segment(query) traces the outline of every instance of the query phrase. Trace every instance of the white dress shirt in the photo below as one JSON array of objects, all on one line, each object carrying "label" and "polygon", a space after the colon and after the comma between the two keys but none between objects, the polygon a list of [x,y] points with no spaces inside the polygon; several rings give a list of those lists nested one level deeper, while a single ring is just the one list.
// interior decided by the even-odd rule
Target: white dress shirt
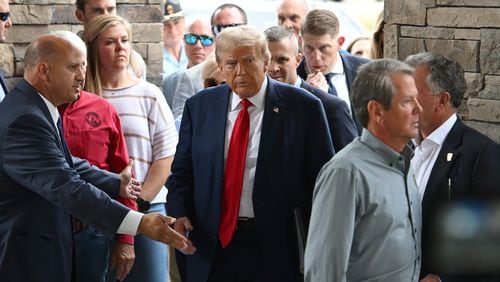
[{"label": "white dress shirt", "polygon": [[433,167],[445,140],[447,136],[457,119],[456,114],[453,114],[450,118],[434,131],[426,138],[422,140],[418,137],[412,141],[416,144],[414,156],[411,161],[415,176],[417,185],[421,198],[422,199]]},{"label": "white dress shirt", "polygon": [[[126,215],[120,225],[117,231],[118,234],[136,235],[138,230],[139,224],[144,214],[138,212],[131,209]],[[51,116],[53,123],[58,131],[57,123],[58,118],[59,120],[59,113],[56,107],[48,100],[42,95],[38,93],[46,105],[48,109]]]},{"label": "white dress shirt", "polygon": [[[248,145],[244,171],[242,192],[238,217],[246,217],[253,218],[254,214],[252,198],[254,181],[259,148],[261,133],[265,103],[265,92],[267,87],[268,81],[266,77],[260,89],[257,94],[247,99],[253,104],[248,109],[250,121]],[[230,100],[230,105],[227,117],[227,121],[224,150],[225,163],[227,160],[227,154],[231,136],[236,119],[242,107],[240,103],[242,99],[237,94],[232,92]]]},{"label": "white dress shirt", "polygon": [[333,73],[332,77],[331,78],[331,83],[335,86],[337,93],[338,97],[344,101],[345,101],[349,109],[350,114],[351,112],[351,105],[348,87],[347,85],[347,81],[343,66],[342,59],[339,53],[337,53],[337,61],[336,63],[330,71],[329,73]]}]

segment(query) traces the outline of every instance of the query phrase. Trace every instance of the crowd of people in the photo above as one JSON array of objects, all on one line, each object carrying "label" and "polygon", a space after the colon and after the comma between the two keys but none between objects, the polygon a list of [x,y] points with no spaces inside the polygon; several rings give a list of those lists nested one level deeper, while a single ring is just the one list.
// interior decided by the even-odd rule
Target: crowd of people
[{"label": "crowd of people", "polygon": [[[500,269],[445,267],[435,243],[436,221],[448,205],[472,200],[487,203],[500,199],[500,145],[464,124],[457,113],[467,90],[463,68],[456,62],[434,52],[413,54],[403,61],[383,58],[383,13],[379,17],[373,37],[359,38],[346,47],[337,16],[331,11],[312,8],[306,0],[277,0],[275,25],[262,32],[252,27],[243,8],[229,2],[216,8],[209,19],[199,17],[186,24],[179,1],[166,1],[163,11],[163,83],[161,89],[146,80],[146,64],[133,48],[131,23],[116,14],[115,0],[76,0],[75,16],[85,27],[78,35],[69,31],[56,31],[36,37],[25,50],[23,79],[9,90],[0,72],[0,281],[143,281],[147,282],[170,281],[500,281]],[[0,43],[5,42],[8,29],[12,26],[8,0],[0,0]],[[470,256],[480,256],[479,250],[470,250]],[[461,222],[446,222],[453,227]]]}]

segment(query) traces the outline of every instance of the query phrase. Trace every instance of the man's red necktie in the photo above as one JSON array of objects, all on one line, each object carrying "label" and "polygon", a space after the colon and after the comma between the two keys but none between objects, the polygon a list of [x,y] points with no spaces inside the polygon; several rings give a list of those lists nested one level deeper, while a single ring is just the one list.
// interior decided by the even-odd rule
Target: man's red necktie
[{"label": "man's red necktie", "polygon": [[249,130],[249,114],[247,109],[252,104],[246,98],[241,101],[242,107],[236,119],[233,129],[230,141],[227,155],[223,194],[222,199],[221,216],[219,228],[219,238],[223,248],[229,244],[235,231],[241,196],[245,163],[248,144]]}]

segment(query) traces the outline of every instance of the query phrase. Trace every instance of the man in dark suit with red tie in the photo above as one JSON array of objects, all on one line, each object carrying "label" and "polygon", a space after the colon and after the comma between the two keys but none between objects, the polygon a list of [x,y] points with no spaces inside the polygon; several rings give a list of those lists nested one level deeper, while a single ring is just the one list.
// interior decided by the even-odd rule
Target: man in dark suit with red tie
[{"label": "man in dark suit with red tie", "polygon": [[332,157],[333,149],[324,112],[320,100],[304,90],[266,78],[270,57],[265,36],[246,25],[225,30],[216,39],[216,59],[228,84],[204,90],[187,100],[180,129],[180,138],[172,168],[172,174],[167,182],[168,188],[169,214],[178,218],[174,228],[182,234],[188,233],[197,250],[194,255],[187,256],[187,281],[300,281],[299,260],[293,222],[293,209],[307,204],[311,199],[316,176],[324,163]]},{"label": "man in dark suit with red tie", "polygon": [[297,68],[297,72],[300,77],[310,84],[340,98],[345,101],[350,109],[351,114],[357,126],[358,133],[361,134],[362,126],[357,117],[351,105],[350,90],[358,69],[361,65],[367,63],[369,60],[340,51],[346,38],[339,34],[339,21],[335,14],[328,10],[316,9],[310,11],[302,23],[301,30],[303,53],[305,58]]},{"label": "man in dark suit with red tie", "polygon": [[[419,116],[419,135],[415,140],[416,146],[412,164],[415,174],[415,179],[422,198],[422,266],[421,277],[428,281],[500,281],[500,276],[494,277],[483,276],[480,269],[486,265],[477,265],[481,260],[481,248],[470,248],[470,254],[462,256],[452,256],[458,261],[463,258],[468,270],[442,259],[436,260],[438,253],[433,239],[445,232],[436,227],[437,213],[448,204],[460,202],[464,200],[476,200],[484,203],[491,200],[500,200],[500,145],[477,131],[465,125],[457,115],[457,110],[462,102],[466,89],[466,85],[463,68],[456,62],[435,53],[420,53],[407,58],[406,62],[415,67],[415,81],[419,93],[418,99],[423,109]],[[467,221],[447,222],[448,229],[466,225]],[[439,272],[446,266],[455,266],[451,273]],[[500,270],[496,267],[485,272],[498,274]],[[453,242],[450,237],[447,243]]]}]

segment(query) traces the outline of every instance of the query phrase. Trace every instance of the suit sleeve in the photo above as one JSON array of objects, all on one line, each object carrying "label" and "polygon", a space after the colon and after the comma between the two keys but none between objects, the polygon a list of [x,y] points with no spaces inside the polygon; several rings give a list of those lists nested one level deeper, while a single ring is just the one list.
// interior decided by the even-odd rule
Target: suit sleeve
[{"label": "suit sleeve", "polygon": [[194,214],[189,211],[193,209],[193,191],[194,187],[192,155],[192,144],[193,128],[190,110],[189,103],[186,103],[179,132],[179,142],[177,146],[175,157],[172,165],[171,174],[167,181],[167,185],[169,192],[167,196],[168,208],[168,214],[176,218],[193,215]]},{"label": "suit sleeve", "polygon": [[309,139],[307,148],[308,148],[307,158],[309,171],[308,179],[310,179],[311,187],[311,191],[317,176],[321,168],[334,154],[334,150],[331,138],[329,133],[327,121],[323,107],[319,99],[315,99],[314,107],[311,107],[311,111],[309,115],[311,119],[310,122],[308,136]]},{"label": "suit sleeve", "polygon": [[[32,191],[61,209],[80,218],[89,223],[110,238],[114,235],[128,211],[126,207],[112,200],[102,191],[82,179],[76,170],[68,164],[57,142],[58,135],[48,121],[37,116],[28,114],[18,117],[10,122],[5,134],[3,142],[3,149],[4,155],[2,161],[5,172],[12,180]],[[100,180],[99,184],[110,187],[116,184],[116,180],[90,167],[88,164],[78,164],[79,169],[84,169],[83,175]]]},{"label": "suit sleeve", "polygon": [[336,152],[340,151],[343,148],[353,140],[358,134],[357,128],[350,114],[348,106],[345,102],[340,100],[336,102],[332,101],[332,105],[333,111],[327,112],[327,116],[332,138],[333,145]]}]

